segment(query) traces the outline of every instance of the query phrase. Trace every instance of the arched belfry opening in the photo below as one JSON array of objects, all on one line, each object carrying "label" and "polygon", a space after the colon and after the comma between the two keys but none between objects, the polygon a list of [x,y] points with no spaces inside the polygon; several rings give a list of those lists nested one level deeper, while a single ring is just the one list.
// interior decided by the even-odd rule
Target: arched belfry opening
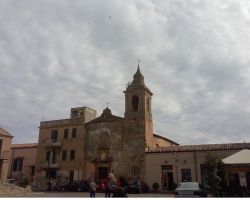
[{"label": "arched belfry opening", "polygon": [[137,96],[133,96],[132,99],[132,105],[133,111],[138,111],[139,109],[139,97]]},{"label": "arched belfry opening", "polygon": [[151,112],[150,109],[150,101],[148,97],[146,103],[147,103],[146,107],[147,105],[147,112],[150,113]]}]

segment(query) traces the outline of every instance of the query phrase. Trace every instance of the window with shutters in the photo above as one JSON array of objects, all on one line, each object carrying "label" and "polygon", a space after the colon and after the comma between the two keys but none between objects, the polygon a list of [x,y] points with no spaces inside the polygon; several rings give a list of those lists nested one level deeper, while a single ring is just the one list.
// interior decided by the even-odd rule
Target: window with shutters
[{"label": "window with shutters", "polygon": [[72,138],[76,138],[77,136],[77,128],[73,128],[72,131]]},{"label": "window with shutters", "polygon": [[70,160],[74,160],[75,158],[75,150],[71,150],[70,155]]},{"label": "window with shutters", "polygon": [[67,151],[65,149],[62,153],[62,160],[66,160],[67,155]]}]

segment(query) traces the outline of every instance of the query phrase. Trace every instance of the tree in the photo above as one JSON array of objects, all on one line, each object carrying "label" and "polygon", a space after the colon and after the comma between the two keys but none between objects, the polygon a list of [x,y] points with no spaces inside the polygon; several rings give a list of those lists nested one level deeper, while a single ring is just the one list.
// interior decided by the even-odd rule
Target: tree
[{"label": "tree", "polygon": [[227,189],[227,185],[225,173],[224,168],[224,164],[222,161],[215,153],[209,152],[206,157],[206,162],[205,164],[207,172],[207,183],[210,191],[214,197],[225,196],[226,196]]}]

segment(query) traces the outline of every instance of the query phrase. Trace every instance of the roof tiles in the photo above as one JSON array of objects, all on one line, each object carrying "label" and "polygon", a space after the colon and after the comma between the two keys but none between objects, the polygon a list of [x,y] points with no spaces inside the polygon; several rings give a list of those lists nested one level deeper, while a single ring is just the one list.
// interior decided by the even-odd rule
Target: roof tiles
[{"label": "roof tiles", "polygon": [[225,150],[237,150],[246,149],[250,149],[250,143],[226,143],[224,144],[210,144],[192,145],[175,146],[167,147],[160,147],[152,149],[147,150],[146,152],[150,153],[163,152],[179,152],[198,151],[206,151]]},{"label": "roof tiles", "polygon": [[21,148],[35,148],[39,145],[36,143],[27,143],[23,144],[12,144],[11,147],[12,149]]}]

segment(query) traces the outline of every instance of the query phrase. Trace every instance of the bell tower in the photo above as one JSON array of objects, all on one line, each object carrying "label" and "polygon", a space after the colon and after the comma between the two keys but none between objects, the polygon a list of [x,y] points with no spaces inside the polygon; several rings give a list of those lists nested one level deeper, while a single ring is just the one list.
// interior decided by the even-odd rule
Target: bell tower
[{"label": "bell tower", "polygon": [[152,119],[151,102],[153,93],[146,86],[144,82],[144,77],[141,72],[140,69],[139,64],[136,73],[134,74],[132,83],[129,83],[126,89],[126,91],[124,91],[125,95],[125,112],[124,116],[127,122],[127,124],[129,128],[128,132],[131,132],[128,134],[132,134],[136,137],[139,136],[144,137],[145,141],[145,147],[143,148],[149,148],[153,147],[153,124]]}]

